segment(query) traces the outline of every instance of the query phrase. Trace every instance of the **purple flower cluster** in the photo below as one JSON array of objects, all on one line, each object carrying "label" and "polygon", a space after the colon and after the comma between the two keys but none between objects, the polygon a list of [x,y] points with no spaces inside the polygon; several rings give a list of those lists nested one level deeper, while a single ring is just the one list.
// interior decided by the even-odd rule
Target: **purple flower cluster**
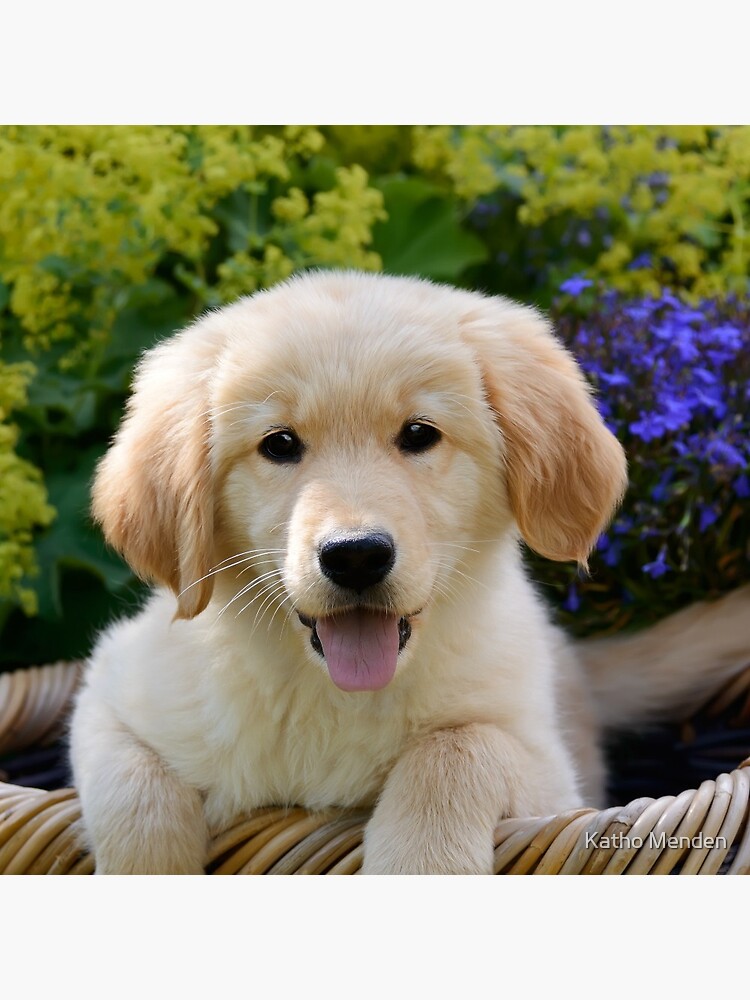
[{"label": "purple flower cluster", "polygon": [[667,291],[658,298],[627,301],[614,292],[605,292],[590,310],[576,312],[577,298],[592,283],[575,276],[560,286],[566,297],[556,323],[561,336],[574,353],[595,390],[601,414],[628,454],[631,481],[624,505],[608,532],[600,538],[589,578],[557,578],[563,606],[570,615],[586,609],[587,596],[605,607],[608,624],[624,623],[623,609],[654,600],[654,586],[675,604],[731,588],[750,575],[750,305],[740,300],[708,301],[691,306]]}]

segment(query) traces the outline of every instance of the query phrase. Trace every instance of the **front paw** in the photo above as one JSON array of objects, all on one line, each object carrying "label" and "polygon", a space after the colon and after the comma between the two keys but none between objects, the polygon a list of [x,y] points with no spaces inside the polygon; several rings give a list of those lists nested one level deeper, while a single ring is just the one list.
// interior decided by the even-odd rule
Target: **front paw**
[{"label": "front paw", "polygon": [[438,834],[430,836],[405,834],[393,829],[373,827],[371,823],[366,830],[364,842],[364,858],[361,873],[365,875],[481,875],[492,874],[494,870],[494,854],[492,842],[480,835],[467,835],[465,839],[457,841]]}]

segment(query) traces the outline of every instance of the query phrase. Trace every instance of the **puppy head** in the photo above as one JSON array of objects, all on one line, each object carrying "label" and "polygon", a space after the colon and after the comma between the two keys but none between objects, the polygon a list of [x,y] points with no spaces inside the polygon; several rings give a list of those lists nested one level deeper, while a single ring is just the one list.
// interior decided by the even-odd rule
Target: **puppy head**
[{"label": "puppy head", "polygon": [[227,592],[225,579],[217,581],[226,605],[254,622],[265,613],[307,629],[307,648],[318,660],[322,655],[334,683],[348,691],[383,687],[412,652],[435,595],[455,589],[451,571],[473,540],[491,536],[502,491],[497,471],[502,444],[483,396],[481,377],[471,350],[459,339],[456,312],[446,314],[444,296],[450,292],[423,283],[369,276],[328,274],[297,279],[246,304],[245,320],[253,336],[230,337],[214,385],[214,459],[222,477],[220,518],[228,533],[228,552],[256,554],[242,569],[246,587]]},{"label": "puppy head", "polygon": [[163,582],[178,595],[178,616],[189,618],[204,610],[216,584],[223,609],[254,626],[265,616],[302,638],[311,657],[323,656],[335,682],[346,689],[383,686],[407,657],[436,599],[470,600],[471,575],[462,573],[477,543],[504,536],[515,521],[528,544],[550,558],[584,560],[623,489],[625,472],[621,449],[599,419],[578,369],[535,312],[507,302],[411,280],[352,274],[305,275],[215,313],[147,355],[138,373],[128,413],[110,451],[100,465],[94,489],[94,513],[108,537],[141,575]]},{"label": "puppy head", "polygon": [[[146,354],[137,372],[127,412],[111,448],[98,467],[93,490],[93,513],[108,540],[141,576],[169,586],[178,597],[177,617],[192,618],[206,607],[218,582],[222,604],[233,614],[248,607],[247,617],[274,611],[284,602],[308,622],[355,610],[393,619],[401,648],[439,573],[446,579],[463,538],[485,537],[488,529],[477,524],[477,511],[493,511],[492,495],[501,493],[492,471],[499,460],[500,445],[486,411],[479,374],[470,351],[457,340],[454,318],[446,322],[440,290],[424,283],[359,275],[304,276],[217,312]],[[389,563],[387,578],[365,585],[341,561],[364,559],[370,574],[378,575],[374,562]],[[287,438],[301,443],[299,456],[278,454]]]}]

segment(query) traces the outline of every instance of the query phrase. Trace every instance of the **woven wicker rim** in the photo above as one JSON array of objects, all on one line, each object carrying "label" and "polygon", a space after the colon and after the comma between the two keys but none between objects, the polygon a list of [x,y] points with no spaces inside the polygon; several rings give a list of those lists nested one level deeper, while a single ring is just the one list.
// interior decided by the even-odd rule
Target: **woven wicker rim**
[{"label": "woven wicker rim", "polygon": [[[495,831],[495,873],[502,874],[750,874],[750,757],[735,770],[674,796],[636,799],[626,805],[599,811],[587,808],[555,816],[504,820]],[[207,867],[208,874],[354,874],[360,871],[366,814],[334,810],[312,813],[302,809],[259,809],[212,839]],[[0,783],[0,874],[92,874],[94,861],[82,845],[79,829],[80,805],[73,788],[50,792]],[[80,664],[59,663],[0,675],[0,753],[4,754],[56,738],[80,677]],[[750,686],[750,670],[746,670],[711,703],[713,708],[736,697]]]}]

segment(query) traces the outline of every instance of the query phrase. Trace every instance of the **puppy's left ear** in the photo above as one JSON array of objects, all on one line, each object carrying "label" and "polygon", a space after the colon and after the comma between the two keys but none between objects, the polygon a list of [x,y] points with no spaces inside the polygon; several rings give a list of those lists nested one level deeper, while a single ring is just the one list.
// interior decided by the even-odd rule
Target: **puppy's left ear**
[{"label": "puppy's left ear", "polygon": [[627,467],[622,447],[605,426],[593,402],[588,385],[572,357],[553,334],[548,322],[534,310],[497,297],[477,304],[463,324],[464,336],[478,357],[488,400],[504,437],[507,483],[512,510],[522,535],[531,548],[548,558],[560,561],[574,560],[585,566],[588,555],[622,497],[627,484]]}]

